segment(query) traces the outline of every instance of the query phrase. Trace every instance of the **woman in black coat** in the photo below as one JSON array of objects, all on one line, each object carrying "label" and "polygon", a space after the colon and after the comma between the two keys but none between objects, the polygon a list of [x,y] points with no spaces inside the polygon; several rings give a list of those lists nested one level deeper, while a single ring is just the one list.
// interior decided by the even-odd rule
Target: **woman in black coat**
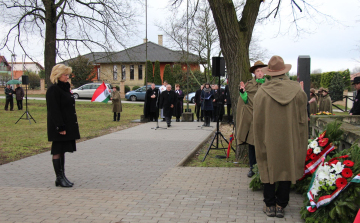
[{"label": "woman in black coat", "polygon": [[210,126],[210,120],[213,109],[213,101],[214,97],[212,89],[210,88],[210,84],[206,83],[204,88],[201,93],[201,98],[202,104],[201,108],[204,112],[205,120],[203,126]]},{"label": "woman in black coat", "polygon": [[75,107],[75,100],[70,90],[70,85],[68,82],[69,76],[72,72],[72,68],[62,64],[58,64],[52,68],[52,71],[50,76],[50,80],[53,84],[48,89],[46,94],[47,112],[47,126],[48,140],[52,141],[51,154],[53,155],[52,159],[56,177],[55,185],[63,187],[71,187],[74,185],[66,178],[64,169],[65,159],[65,152],[72,152],[76,151],[76,145],[75,140],[80,138],[80,136]]}]

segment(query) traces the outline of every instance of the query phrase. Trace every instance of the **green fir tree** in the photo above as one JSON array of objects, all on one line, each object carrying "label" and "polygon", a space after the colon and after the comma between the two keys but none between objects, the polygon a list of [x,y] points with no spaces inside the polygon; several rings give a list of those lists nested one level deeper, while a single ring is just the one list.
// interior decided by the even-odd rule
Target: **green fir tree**
[{"label": "green fir tree", "polygon": [[170,64],[166,64],[164,69],[163,80],[166,80],[168,83],[169,84],[174,88],[175,86],[174,87],[175,83],[175,79],[173,77]]},{"label": "green fir tree", "polygon": [[335,73],[330,83],[329,90],[330,96],[332,101],[339,101],[343,100],[343,92],[345,87],[343,79],[343,76],[338,73]]},{"label": "green fir tree", "polygon": [[154,75],[154,83],[157,85],[161,85],[162,83],[161,77],[160,74],[160,62],[158,61],[155,62]]},{"label": "green fir tree", "polygon": [[148,77],[147,76],[147,81],[148,83],[152,83],[154,82],[153,71],[153,66],[151,61],[147,60],[146,67],[146,71],[144,81],[144,85],[146,85],[146,74]]}]

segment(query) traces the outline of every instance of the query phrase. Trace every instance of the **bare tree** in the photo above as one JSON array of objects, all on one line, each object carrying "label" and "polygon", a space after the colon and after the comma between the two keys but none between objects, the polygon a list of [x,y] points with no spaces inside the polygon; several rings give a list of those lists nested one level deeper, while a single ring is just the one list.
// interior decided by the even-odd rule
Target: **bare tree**
[{"label": "bare tree", "polygon": [[[122,38],[132,33],[129,28],[134,20],[134,13],[129,0],[124,0],[120,1],[114,0],[109,0],[105,1],[99,0],[90,1],[76,0],[0,0],[0,6],[2,22],[10,26],[5,37],[1,43],[0,49],[6,48],[12,52],[15,50],[10,48],[11,42],[20,46],[24,53],[31,58],[31,52],[28,51],[28,46],[34,43],[30,42],[31,37],[36,36],[44,40],[44,59],[46,83],[50,85],[49,78],[52,68],[56,63],[57,56],[60,58],[73,54],[80,54],[80,50],[86,49],[91,51],[95,47],[100,47],[108,51],[112,49],[112,46],[123,45]],[[130,2],[134,5],[134,1]]]}]

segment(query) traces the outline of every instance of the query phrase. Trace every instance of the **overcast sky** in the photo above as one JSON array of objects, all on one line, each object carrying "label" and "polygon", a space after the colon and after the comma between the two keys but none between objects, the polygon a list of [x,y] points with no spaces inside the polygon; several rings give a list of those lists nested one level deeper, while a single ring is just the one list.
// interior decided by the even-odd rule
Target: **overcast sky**
[{"label": "overcast sky", "polygon": [[[290,12],[290,8],[286,8],[287,1],[283,1],[283,8],[281,18],[281,26],[278,20],[271,18],[262,23],[256,25],[256,31],[254,33],[260,41],[260,46],[268,51],[267,63],[272,55],[277,55],[282,56],[285,62],[292,64],[292,69],[290,73],[295,75],[297,70],[297,59],[299,55],[309,55],[311,58],[311,70],[321,69],[322,72],[349,69],[351,71],[356,67],[360,67],[360,0],[318,0],[310,2],[316,2],[316,9],[325,14],[331,15],[333,19],[319,15],[314,17],[313,20],[304,20],[299,22],[300,27],[308,32],[300,32],[300,36],[295,35],[294,29],[289,29],[288,19],[285,12]],[[156,23],[165,23],[167,17],[170,13],[166,6],[169,2],[168,0],[148,0],[148,40],[157,43],[159,34],[164,34],[157,27]],[[138,35],[133,38],[126,45],[133,46],[143,43],[145,36],[145,12],[144,16],[138,19],[144,23],[138,26]],[[10,53],[2,50],[1,54],[6,56],[7,60],[10,61]],[[261,7],[262,10],[269,8],[268,1],[264,2]],[[42,65],[43,59],[40,52],[37,57]],[[164,35],[164,45],[167,46],[168,38]],[[17,61],[21,61],[21,56],[17,56]],[[20,51],[15,54],[22,55]],[[142,13],[140,9],[138,13]]]}]

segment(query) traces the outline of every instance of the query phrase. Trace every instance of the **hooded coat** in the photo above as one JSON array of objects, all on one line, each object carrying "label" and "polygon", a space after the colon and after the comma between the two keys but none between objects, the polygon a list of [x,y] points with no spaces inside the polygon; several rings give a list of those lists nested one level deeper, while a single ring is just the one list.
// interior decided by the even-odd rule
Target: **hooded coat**
[{"label": "hooded coat", "polygon": [[319,107],[319,111],[323,111],[332,113],[333,112],[332,107],[332,103],[331,98],[329,94],[327,94],[327,95],[323,97],[322,102]]},{"label": "hooded coat", "polygon": [[255,96],[253,105],[254,113],[254,129],[255,149],[260,176],[262,182],[272,184],[278,181],[290,181],[294,183],[303,176],[305,160],[307,151],[308,133],[307,100],[307,95],[301,88],[300,84],[294,81],[289,80],[289,78],[284,75],[272,77],[271,81],[263,84]]},{"label": "hooded coat", "polygon": [[238,99],[236,115],[236,135],[237,143],[240,144],[247,143],[253,145],[254,145],[253,122],[253,103],[254,97],[259,88],[260,88],[261,84],[257,82],[256,81],[255,76],[254,78],[250,80],[247,82],[245,90],[246,90],[248,97],[248,101],[246,105],[241,97],[238,98]]},{"label": "hooded coat", "polygon": [[315,96],[311,96],[311,98],[309,102],[310,106],[310,114],[314,114],[318,113],[318,108],[317,97]]}]

